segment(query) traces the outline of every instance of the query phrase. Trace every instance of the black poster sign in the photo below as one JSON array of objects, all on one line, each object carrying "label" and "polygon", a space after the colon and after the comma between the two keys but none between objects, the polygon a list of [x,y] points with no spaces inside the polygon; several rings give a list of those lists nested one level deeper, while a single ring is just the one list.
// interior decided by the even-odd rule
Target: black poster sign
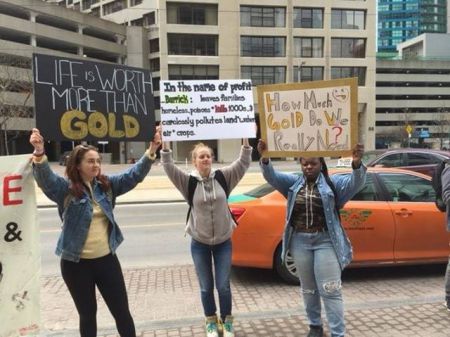
[{"label": "black poster sign", "polygon": [[101,140],[118,141],[147,141],[153,139],[155,117],[151,74],[149,70],[124,66],[116,64],[111,64],[39,54],[33,54],[34,95],[35,99],[36,125],[47,140],[97,141]]}]

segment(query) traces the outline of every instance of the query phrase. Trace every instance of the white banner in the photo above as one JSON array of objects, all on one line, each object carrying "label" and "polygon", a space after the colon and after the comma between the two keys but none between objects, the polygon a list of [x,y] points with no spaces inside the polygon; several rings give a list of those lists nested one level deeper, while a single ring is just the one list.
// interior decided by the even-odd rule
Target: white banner
[{"label": "white banner", "polygon": [[0,337],[21,336],[37,334],[39,329],[40,321],[40,260],[39,233],[34,183],[30,161],[30,154],[24,155],[0,157],[0,265],[1,272],[0,279]]},{"label": "white banner", "polygon": [[256,134],[252,87],[250,80],[199,80],[195,81],[160,81],[161,117],[161,122],[163,130],[163,141],[220,139],[243,138],[255,138]]}]

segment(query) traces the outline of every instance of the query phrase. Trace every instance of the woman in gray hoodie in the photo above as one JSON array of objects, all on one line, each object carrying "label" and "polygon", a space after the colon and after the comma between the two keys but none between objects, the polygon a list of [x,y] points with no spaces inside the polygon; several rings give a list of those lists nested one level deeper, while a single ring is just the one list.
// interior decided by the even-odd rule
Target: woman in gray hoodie
[{"label": "woman in gray hoodie", "polygon": [[[212,169],[213,152],[211,148],[202,143],[197,144],[191,153],[194,169],[190,174],[183,171],[174,164],[169,144],[164,141],[161,153],[161,161],[165,171],[169,178],[191,207],[187,221],[186,232],[192,236],[191,252],[201,290],[201,298],[206,319],[205,326],[207,337],[218,337],[218,330],[223,329],[223,337],[234,337],[230,282],[231,260],[232,251],[231,236],[236,225],[230,213],[227,202],[227,196],[243,177],[251,162],[252,147],[249,146],[248,140],[244,139],[239,158],[229,165],[218,170]],[[217,318],[214,294],[214,282],[218,291],[221,320]],[[213,272],[213,265],[212,260],[214,260],[214,275]],[[229,190],[226,192],[223,185]]]}]

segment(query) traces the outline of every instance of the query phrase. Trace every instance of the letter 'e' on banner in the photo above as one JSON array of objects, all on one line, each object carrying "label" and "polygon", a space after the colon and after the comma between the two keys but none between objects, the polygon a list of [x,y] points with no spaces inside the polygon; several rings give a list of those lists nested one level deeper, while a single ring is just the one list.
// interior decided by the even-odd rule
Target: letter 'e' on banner
[{"label": "letter 'e' on banner", "polygon": [[358,101],[357,97],[358,87],[356,78],[334,80],[257,86],[261,136],[267,145],[266,157],[349,156],[358,139],[358,126],[357,113]]},{"label": "letter 'e' on banner", "polygon": [[14,156],[0,156],[0,198],[1,202],[0,213],[0,337],[7,337],[33,335],[38,334],[40,325],[40,265],[39,230],[37,220],[37,213],[34,181],[30,161],[30,154]]}]

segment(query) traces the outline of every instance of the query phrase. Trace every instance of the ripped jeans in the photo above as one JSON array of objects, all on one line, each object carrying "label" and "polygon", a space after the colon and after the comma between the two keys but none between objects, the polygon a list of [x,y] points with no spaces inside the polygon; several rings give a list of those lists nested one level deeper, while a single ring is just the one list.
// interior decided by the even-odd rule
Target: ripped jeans
[{"label": "ripped jeans", "polygon": [[345,335],[344,309],[341,288],[341,270],[330,238],[328,232],[310,233],[304,233],[298,232],[293,234],[290,246],[290,250],[297,268],[301,284],[301,290],[306,312],[310,325],[322,326],[321,309],[321,297],[323,302],[332,337],[341,337]]}]

